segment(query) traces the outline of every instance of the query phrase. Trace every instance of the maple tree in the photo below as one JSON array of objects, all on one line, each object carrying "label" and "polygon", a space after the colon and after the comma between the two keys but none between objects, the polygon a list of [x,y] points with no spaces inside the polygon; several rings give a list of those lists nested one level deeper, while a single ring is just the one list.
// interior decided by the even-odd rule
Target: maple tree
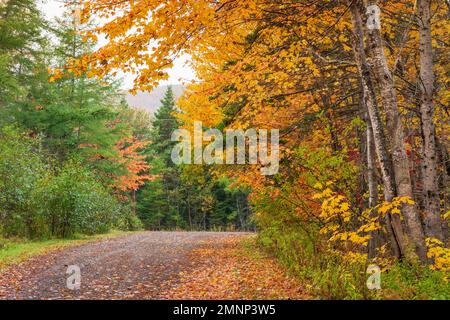
[{"label": "maple tree", "polygon": [[151,166],[144,160],[146,156],[141,154],[137,151],[144,148],[149,142],[137,140],[134,136],[133,138],[124,139],[117,144],[116,147],[119,153],[119,158],[118,162],[123,164],[126,169],[126,173],[115,177],[114,185],[118,190],[125,191],[131,191],[136,190],[145,183],[145,181],[152,179],[152,177],[146,173]]},{"label": "maple tree", "polygon": [[[392,253],[399,258],[405,255],[412,259],[416,253],[421,260],[426,260],[425,237],[442,238],[442,211],[435,206],[439,187],[435,173],[439,165],[444,170],[443,162],[436,163],[436,140],[433,128],[440,107],[435,111],[430,100],[439,98],[445,87],[445,77],[440,78],[443,85],[431,99],[432,63],[430,59],[434,50],[440,54],[446,32],[430,26],[442,24],[446,7],[440,3],[400,1],[317,1],[297,1],[287,4],[274,1],[126,1],[116,2],[93,0],[84,2],[83,19],[99,17],[109,21],[85,33],[88,38],[105,35],[109,42],[79,64],[101,77],[117,69],[136,73],[135,89],[150,89],[166,77],[174,58],[183,53],[189,53],[200,81],[191,84],[179,103],[181,110],[180,119],[187,128],[195,121],[203,121],[208,127],[224,125],[229,128],[281,128],[283,135],[282,157],[288,164],[280,174],[288,179],[303,171],[302,164],[295,161],[298,145],[305,146],[313,152],[325,145],[324,158],[339,155],[360,169],[358,181],[351,181],[334,192],[348,194],[352,210],[363,212],[368,203],[373,208],[379,200],[377,177],[381,172],[384,201],[391,202],[398,197],[410,199],[400,206],[401,216],[388,209],[383,222]],[[258,177],[255,167],[241,170],[234,168],[227,173],[257,190],[267,192],[282,187],[277,179]],[[366,27],[367,15],[366,8],[370,5],[379,5],[383,14],[381,29]],[[424,163],[411,172],[415,159],[411,155],[417,147],[417,140],[432,151],[423,153]],[[307,203],[295,209],[310,212],[320,219],[311,193],[301,200]],[[423,92],[421,107],[415,104],[415,112],[408,109],[413,99],[411,89]],[[419,191],[417,172],[422,170],[425,176],[423,193]],[[314,190],[314,179],[297,183]],[[436,131],[445,132],[445,121],[438,121]],[[410,134],[407,142],[405,125],[408,132],[421,131],[427,136]],[[436,69],[445,68],[445,62],[438,57]],[[438,13],[432,22],[429,13],[430,8]],[[307,169],[305,173],[317,177],[317,173]],[[420,67],[414,64],[420,52]],[[432,48],[433,35],[439,43]],[[419,37],[414,22],[419,21]],[[446,157],[446,150],[443,146],[440,151]],[[425,215],[424,221],[419,214],[419,209]],[[370,200],[363,194],[369,190]],[[281,194],[289,200],[293,195]],[[355,184],[359,189],[354,197]],[[445,105],[442,99],[437,105]]]}]

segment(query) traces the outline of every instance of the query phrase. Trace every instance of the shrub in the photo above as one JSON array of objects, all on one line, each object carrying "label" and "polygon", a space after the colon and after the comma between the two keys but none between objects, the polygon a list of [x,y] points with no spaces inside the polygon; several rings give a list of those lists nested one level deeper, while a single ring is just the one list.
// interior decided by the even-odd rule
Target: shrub
[{"label": "shrub", "polygon": [[35,218],[35,212],[32,208],[32,202],[31,194],[37,183],[44,175],[48,169],[38,151],[39,141],[31,138],[20,132],[16,127],[7,126],[0,129],[0,232],[6,236],[11,236],[30,237],[34,236]]},{"label": "shrub", "polygon": [[33,195],[34,200],[41,216],[48,228],[47,233],[52,236],[63,237],[68,237],[75,233],[92,234],[106,232],[117,223],[121,216],[122,212],[122,207],[118,202],[101,183],[97,181],[92,173],[86,168],[74,161],[68,161],[63,166],[56,174],[47,174],[45,178],[41,179]]}]

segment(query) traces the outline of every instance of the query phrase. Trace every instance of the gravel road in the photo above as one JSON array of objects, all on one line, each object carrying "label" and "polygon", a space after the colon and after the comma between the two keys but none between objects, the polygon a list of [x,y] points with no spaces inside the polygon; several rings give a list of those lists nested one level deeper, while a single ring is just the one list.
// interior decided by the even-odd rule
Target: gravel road
[{"label": "gravel road", "polygon": [[[193,250],[200,248],[205,241],[221,247],[221,241],[230,237],[239,237],[249,235],[244,233],[184,232],[143,232],[129,235],[105,239],[34,257],[21,264],[12,266],[0,272],[0,299],[162,299],[158,294],[177,282],[177,278],[182,271],[186,272],[195,267],[195,262],[186,258]],[[81,283],[79,290],[70,290],[67,286],[67,278],[75,278],[67,273],[69,266],[79,266]]]}]

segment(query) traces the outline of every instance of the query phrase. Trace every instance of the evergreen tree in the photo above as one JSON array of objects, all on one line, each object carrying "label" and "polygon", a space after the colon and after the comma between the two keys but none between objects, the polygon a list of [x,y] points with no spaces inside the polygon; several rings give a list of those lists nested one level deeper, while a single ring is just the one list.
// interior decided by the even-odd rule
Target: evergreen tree
[{"label": "evergreen tree", "polygon": [[175,101],[172,88],[168,87],[164,97],[161,101],[161,106],[155,114],[152,123],[152,129],[150,135],[152,143],[148,151],[148,157],[151,162],[154,173],[159,174],[161,178],[147,184],[138,195],[138,211],[139,215],[148,228],[173,227],[180,226],[181,221],[180,212],[178,187],[180,182],[179,175],[179,168],[171,161],[171,151],[175,143],[171,141],[172,132],[179,127],[178,119],[173,115],[176,110],[175,105]]},{"label": "evergreen tree", "polygon": [[90,41],[84,41],[79,33],[80,27],[69,10],[57,23],[52,29],[56,44],[47,49],[47,54],[38,57],[34,72],[28,79],[29,87],[27,96],[13,105],[10,112],[21,125],[43,136],[43,143],[49,152],[57,157],[61,162],[71,157],[79,157],[98,171],[107,181],[112,174],[118,174],[124,171],[124,167],[116,161],[118,154],[115,146],[120,138],[126,133],[126,125],[116,121],[121,104],[121,94],[117,83],[107,78],[102,81],[88,77],[85,73],[79,75],[76,71],[64,69],[68,60],[77,59],[92,51],[94,44]]},{"label": "evergreen tree", "polygon": [[153,144],[153,150],[164,162],[167,167],[175,167],[171,159],[171,151],[176,142],[171,141],[171,135],[179,126],[178,119],[173,115],[176,111],[173,90],[169,85],[164,97],[161,101],[161,106],[155,114],[152,122],[153,130],[152,136]]},{"label": "evergreen tree", "polygon": [[46,23],[36,5],[34,0],[9,0],[0,2],[0,113],[1,119],[7,119],[7,110],[1,108],[9,105],[18,99],[26,96],[29,83],[29,78],[35,70],[37,58],[42,54],[42,49],[47,40],[44,31],[47,27]]}]

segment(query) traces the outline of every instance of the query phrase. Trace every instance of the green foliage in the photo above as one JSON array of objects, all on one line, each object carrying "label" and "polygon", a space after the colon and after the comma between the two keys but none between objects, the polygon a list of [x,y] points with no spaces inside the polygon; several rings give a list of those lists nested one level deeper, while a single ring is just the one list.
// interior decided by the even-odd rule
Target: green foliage
[{"label": "green foliage", "polygon": [[44,175],[48,169],[38,151],[39,146],[39,142],[28,137],[16,128],[11,126],[7,126],[0,129],[0,232],[6,235],[23,236],[33,236],[32,223],[34,216],[31,210],[33,201],[31,194],[38,182]]},{"label": "green foliage", "polygon": [[216,200],[214,209],[209,217],[208,222],[212,229],[224,227],[228,229],[252,230],[254,227],[250,220],[251,212],[247,198],[249,190],[242,188],[230,188],[230,182],[226,179],[219,179],[213,181],[211,192]]},{"label": "green foliage", "polygon": [[[5,54],[0,54],[0,106],[4,106],[11,102],[15,94],[17,94],[20,90],[19,84],[12,74],[9,72],[8,67],[12,58]],[[0,115],[2,114],[0,111]]]},{"label": "green foliage", "polygon": [[153,152],[158,155],[159,158],[163,160],[164,165],[168,167],[175,167],[171,159],[171,151],[176,142],[171,141],[171,135],[179,126],[179,122],[174,115],[175,111],[175,102],[173,92],[171,87],[168,87],[164,97],[161,101],[161,106],[155,114],[152,123],[153,128],[152,135],[153,144],[152,147]]},{"label": "green foliage", "polygon": [[74,30],[69,15],[53,28],[56,44],[45,49],[47,55],[43,57],[36,57],[36,66],[33,74],[28,76],[29,84],[27,97],[16,102],[10,109],[10,114],[23,126],[43,135],[43,146],[62,161],[74,156],[80,156],[91,165],[95,167],[105,180],[113,174],[120,172],[123,168],[116,161],[118,156],[115,145],[129,128],[123,123],[113,123],[117,118],[121,109],[122,95],[119,91],[118,83],[106,78],[102,81],[88,78],[85,74],[77,75],[68,71],[63,71],[63,76],[53,81],[49,81],[48,69],[61,69],[71,59],[79,58],[92,50],[93,44],[89,42],[83,42],[81,36]]},{"label": "green foliage", "polygon": [[[25,97],[29,83],[29,78],[33,73],[36,66],[36,59],[41,53],[40,49],[44,45],[45,41],[44,30],[47,30],[47,26],[40,12],[37,8],[34,0],[10,0],[0,6],[0,106],[7,106],[19,98]],[[4,116],[3,111],[5,110],[0,110],[0,116]]]},{"label": "green foliage", "polygon": [[442,272],[430,270],[428,266],[416,264],[413,265],[400,262],[389,268],[388,272],[383,273],[382,278],[382,286],[383,290],[379,293],[378,298],[397,299],[421,299],[444,300],[450,300],[450,284]]},{"label": "green foliage", "polygon": [[161,102],[161,106],[155,114],[151,122],[152,127],[149,134],[152,143],[147,150],[148,158],[152,166],[151,174],[159,175],[159,178],[148,183],[138,194],[138,213],[146,228],[155,229],[185,227],[186,225],[182,218],[180,210],[180,202],[182,198],[179,192],[181,183],[180,176],[180,169],[171,161],[171,151],[174,144],[171,140],[172,132],[178,128],[179,124],[173,113],[175,112],[175,102],[172,90],[170,86]]},{"label": "green foliage", "polygon": [[40,181],[33,195],[39,212],[49,229],[48,231],[51,236],[64,237],[70,236],[76,233],[91,234],[107,232],[119,219],[121,214],[121,207],[117,200],[113,197],[103,185],[96,180],[92,172],[74,161],[68,161],[64,165],[55,175],[50,174]]},{"label": "green foliage", "polygon": [[13,236],[33,238],[64,237],[70,236],[76,233],[91,234],[105,232],[114,226],[121,226],[125,229],[130,227],[137,228],[138,223],[130,218],[130,214],[104,186],[100,183],[89,169],[74,161],[67,161],[59,170],[54,160],[45,159],[40,149],[39,141],[23,134],[15,127],[7,126],[0,129],[0,234],[9,237]]},{"label": "green foliage", "polygon": [[194,229],[215,229],[237,229],[248,230],[253,226],[249,222],[250,211],[247,201],[248,190],[234,189],[229,189],[230,181],[218,179],[211,173],[209,166],[191,165],[176,166],[171,159],[171,151],[176,142],[171,141],[171,134],[181,125],[174,114],[176,110],[172,89],[169,87],[164,98],[161,102],[162,106],[156,113],[152,122],[152,128],[150,132],[150,138],[152,142],[147,151],[148,158],[152,166],[151,174],[159,175],[159,178],[149,183],[139,191],[137,208],[139,216],[147,229],[173,229],[177,228]]}]

